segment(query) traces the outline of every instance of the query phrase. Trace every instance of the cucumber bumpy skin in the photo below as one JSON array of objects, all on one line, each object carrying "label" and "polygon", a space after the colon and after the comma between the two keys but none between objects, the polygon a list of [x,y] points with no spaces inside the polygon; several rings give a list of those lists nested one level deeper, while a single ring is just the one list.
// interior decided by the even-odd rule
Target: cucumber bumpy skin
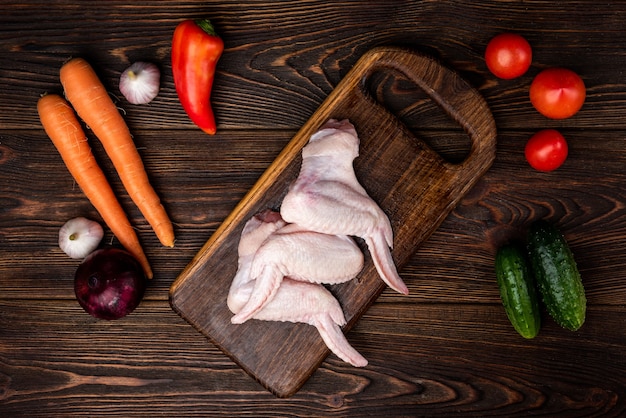
[{"label": "cucumber bumpy skin", "polygon": [[558,324],[569,330],[576,331],[584,324],[586,313],[586,298],[582,280],[572,253],[563,235],[552,225],[545,221],[537,221],[530,226],[528,234],[528,247],[532,270],[544,303],[548,312]]},{"label": "cucumber bumpy skin", "polygon": [[501,297],[507,316],[516,331],[524,338],[531,339],[537,336],[541,324],[539,303],[534,281],[524,249],[518,245],[511,243],[503,246],[497,251],[495,264],[496,276]]}]

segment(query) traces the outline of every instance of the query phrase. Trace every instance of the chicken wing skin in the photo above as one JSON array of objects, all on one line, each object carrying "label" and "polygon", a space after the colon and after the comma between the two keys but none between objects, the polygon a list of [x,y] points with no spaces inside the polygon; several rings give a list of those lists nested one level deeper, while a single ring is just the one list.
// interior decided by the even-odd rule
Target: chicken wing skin
[{"label": "chicken wing skin", "polygon": [[309,142],[302,150],[302,166],[297,179],[291,186],[281,205],[280,212],[282,217],[286,222],[298,225],[304,229],[325,234],[359,236],[366,242],[376,269],[384,282],[399,293],[408,294],[408,289],[398,274],[391,253],[393,245],[393,232],[389,219],[379,206],[375,203],[359,183],[353,168],[353,161],[358,155],[359,139],[353,125],[347,120],[339,121],[331,119],[317,132],[311,137]]},{"label": "chicken wing skin", "polygon": [[230,321],[234,323],[242,323],[251,318],[274,298],[281,285],[284,277],[288,276],[292,279],[303,282],[333,284],[341,283],[352,279],[362,270],[364,259],[362,253],[352,238],[345,236],[323,234],[302,229],[299,225],[288,224],[269,235],[262,243],[255,253],[250,266],[249,280],[254,281],[254,287],[249,299],[243,308]]},{"label": "chicken wing skin", "polygon": [[[281,217],[279,213],[271,210],[266,210],[257,214],[248,220],[243,228],[238,246],[238,269],[231,283],[227,300],[227,304],[231,312],[239,312],[249,299],[254,282],[250,275],[250,270],[255,253],[265,240],[274,232],[286,225],[286,223]],[[243,290],[249,288],[248,293]]]},{"label": "chicken wing skin", "polygon": [[[346,322],[340,304],[326,288],[318,283],[297,280],[287,277],[282,277],[271,299],[252,314],[251,318],[260,320],[298,322],[315,326],[327,347],[341,359],[357,367],[367,366],[367,360],[350,345],[341,329]],[[285,227],[285,223],[277,212],[264,211],[249,220],[244,227],[239,244],[239,254],[238,269],[230,288],[227,303],[230,310],[236,315],[244,308],[255,293],[256,281],[250,273],[257,252],[275,233]],[[300,228],[291,227],[287,229],[287,234],[294,234]],[[347,242],[344,236],[342,241]],[[318,263],[321,260],[312,260]],[[362,255],[360,261],[362,267]]]}]

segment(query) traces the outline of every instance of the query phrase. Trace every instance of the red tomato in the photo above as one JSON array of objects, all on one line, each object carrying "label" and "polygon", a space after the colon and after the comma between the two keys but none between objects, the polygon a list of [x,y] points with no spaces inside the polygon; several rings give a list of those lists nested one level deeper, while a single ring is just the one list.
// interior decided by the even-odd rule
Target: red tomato
[{"label": "red tomato", "polygon": [[533,80],[530,87],[530,100],[536,110],[545,116],[552,119],[564,119],[573,116],[582,106],[586,97],[586,89],[583,81],[576,73],[568,69],[560,68],[552,68],[541,71]]},{"label": "red tomato", "polygon": [[537,170],[546,172],[555,170],[563,164],[567,157],[568,153],[568,146],[566,141],[562,134],[556,130],[552,129],[546,129],[538,132],[529,139],[525,147],[525,156],[529,164]]},{"label": "red tomato", "polygon": [[517,34],[511,33],[503,33],[496,36],[489,42],[485,51],[485,58],[486,64],[490,71],[496,76],[503,79],[512,79],[522,75],[529,69],[532,59],[532,52],[531,47],[525,38]]}]

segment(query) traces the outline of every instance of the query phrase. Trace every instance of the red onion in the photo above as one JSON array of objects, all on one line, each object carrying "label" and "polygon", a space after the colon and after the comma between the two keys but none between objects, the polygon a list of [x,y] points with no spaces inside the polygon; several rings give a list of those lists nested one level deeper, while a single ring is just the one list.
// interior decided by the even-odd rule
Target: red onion
[{"label": "red onion", "polygon": [[147,280],[139,263],[133,256],[124,250],[110,247],[97,250],[88,255],[79,266],[75,274],[75,292],[78,302],[85,311],[97,318],[109,320],[119,319],[132,312],[139,304],[143,297],[147,284]]}]

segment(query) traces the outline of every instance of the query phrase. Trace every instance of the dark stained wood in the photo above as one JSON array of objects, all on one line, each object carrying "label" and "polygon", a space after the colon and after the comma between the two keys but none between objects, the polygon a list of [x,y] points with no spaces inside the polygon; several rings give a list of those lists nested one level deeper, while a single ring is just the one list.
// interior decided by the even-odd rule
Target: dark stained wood
[{"label": "dark stained wood", "polygon": [[[428,57],[401,48],[379,47],[367,52],[338,85],[286,147],[173,284],[170,292],[172,307],[267,388],[280,397],[292,396],[306,381],[329,353],[321,338],[311,328],[276,322],[260,324],[253,320],[243,325],[232,325],[229,320],[232,314],[226,305],[226,297],[237,266],[237,247],[243,226],[254,215],[268,208],[278,209],[290,183],[297,177],[301,162],[301,150],[328,119],[348,119],[354,124],[360,139],[359,157],[355,167],[357,177],[368,193],[388,215],[394,230],[393,259],[400,270],[422,242],[426,240],[461,199],[490,167],[495,157],[496,130],[494,120],[484,99],[454,72]],[[372,73],[398,71],[421,88],[451,118],[470,136],[471,148],[466,159],[458,164],[449,164],[403,126],[394,115],[366,94],[365,86]],[[385,287],[369,257],[362,272],[352,281],[333,287],[333,293],[343,308],[348,330],[375,300]]]},{"label": "dark stained wood", "polygon": [[[551,1],[257,1],[117,1],[47,2],[33,0],[4,3],[0,17],[0,417],[139,416],[575,416],[619,417],[626,415],[626,276],[626,151],[626,94],[625,69],[626,6],[623,2]],[[492,166],[400,271],[411,293],[402,297],[386,288],[346,336],[371,362],[364,370],[348,367],[331,354],[293,397],[278,400],[171,309],[168,300],[170,286],[294,136],[366,51],[389,44],[427,53],[457,72],[484,96],[498,127],[497,155]],[[42,92],[61,92],[57,69],[71,56],[84,56],[92,63],[111,92],[118,96],[117,77],[132,60],[154,60],[162,69],[161,93],[149,106],[132,106],[120,101],[150,175],[176,224],[177,247],[162,248],[124,193],[102,150],[92,141],[97,158],[108,173],[156,271],[144,301],[133,314],[115,323],[96,321],[80,309],[73,296],[72,277],[77,264],[57,250],[56,235],[63,222],[77,214],[99,218],[72,181],[38,123],[35,103]],[[561,228],[575,253],[587,291],[589,312],[586,324],[576,334],[561,329],[546,315],[538,338],[527,342],[515,334],[501,308],[493,271],[495,248],[512,237],[521,235],[531,221],[545,216]],[[176,24],[187,17],[210,17],[225,40],[226,50],[219,64],[213,95],[219,133],[210,139],[191,124],[177,101],[169,61],[171,35]],[[469,149],[467,136],[403,75],[374,74],[367,88],[409,128],[451,162],[462,161]],[[556,65],[572,68],[582,76],[589,90],[585,106],[575,117],[562,121],[550,121],[535,112],[528,100],[528,85],[540,69]],[[530,71],[518,80],[498,80],[488,73],[481,55],[490,37],[506,29],[524,34],[533,46],[534,58]],[[532,171],[524,160],[523,145],[532,132],[549,127],[560,129],[569,141],[570,155],[564,166],[550,174]]]},{"label": "dark stained wood", "polygon": [[[621,393],[610,389],[620,387],[626,369],[623,362],[615,361],[608,376],[596,373],[611,359],[620,359],[626,334],[621,319],[626,312],[623,307],[593,306],[589,313],[589,321],[612,327],[616,332],[598,335],[597,327],[585,327],[576,333],[565,333],[554,323],[547,322],[536,340],[526,341],[510,331],[507,318],[499,306],[479,304],[374,304],[348,335],[352,344],[375,364],[362,369],[350,367],[335,357],[329,357],[293,398],[278,399],[259,385],[163,303],[144,301],[139,310],[117,323],[98,321],[84,314],[73,301],[43,301],[3,300],[0,304],[0,325],[3,330],[3,343],[0,347],[0,397],[4,416],[82,416],[115,415],[119,416],[244,415],[241,410],[251,408],[257,416],[331,416],[360,415],[424,416],[475,415],[477,408],[493,409],[508,417],[539,410],[543,415],[556,416],[576,410],[582,415],[625,413]],[[598,338],[604,341],[604,352],[595,353]],[[573,358],[579,362],[575,371],[570,367]]]}]

